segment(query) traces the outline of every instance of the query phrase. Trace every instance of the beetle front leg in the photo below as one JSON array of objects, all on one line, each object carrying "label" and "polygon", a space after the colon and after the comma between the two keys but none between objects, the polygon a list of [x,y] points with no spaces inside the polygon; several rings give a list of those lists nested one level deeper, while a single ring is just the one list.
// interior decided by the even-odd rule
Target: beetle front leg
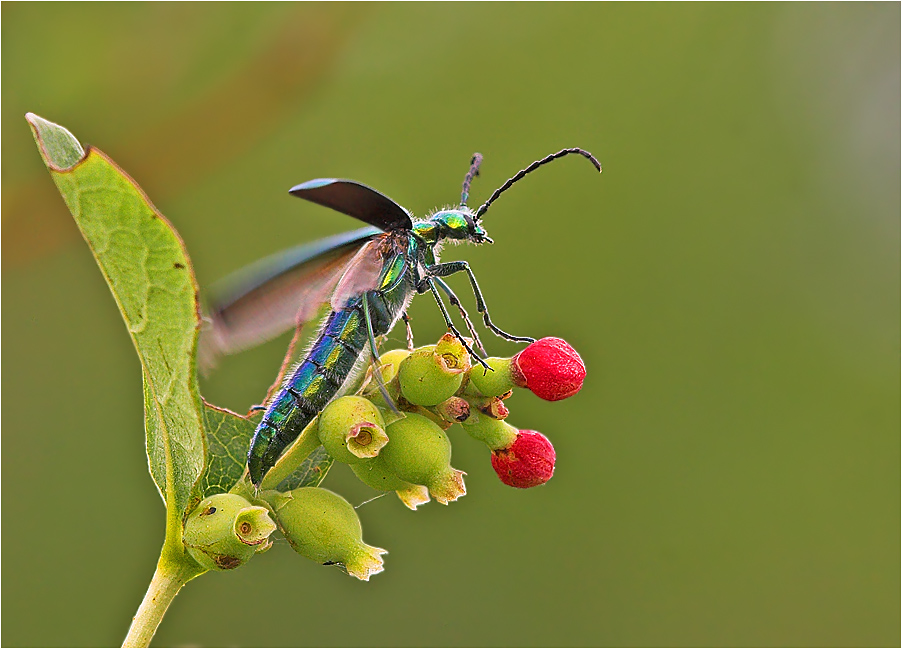
[{"label": "beetle front leg", "polygon": [[444,291],[448,297],[451,304],[457,307],[464,322],[467,327],[470,334],[473,338],[477,348],[481,351],[482,355],[487,353],[470,319],[468,314],[461,303],[459,299],[448,284],[438,277],[434,277],[435,281],[440,289]]},{"label": "beetle front leg", "polygon": [[451,332],[461,343],[472,358],[473,358],[488,371],[494,371],[488,365],[483,358],[477,354],[455,326],[435,286],[435,282],[432,278],[428,276],[421,280],[417,287],[418,293],[423,293],[427,290],[431,291],[439,307],[448,328]]},{"label": "beetle front leg", "polygon": [[478,312],[482,314],[485,326],[491,330],[500,337],[511,341],[533,343],[536,339],[529,337],[514,336],[502,330],[492,322],[483,296],[475,276],[469,265],[466,261],[457,261],[437,264],[425,268],[428,277],[446,277],[459,272],[465,272],[469,279],[476,300]]}]

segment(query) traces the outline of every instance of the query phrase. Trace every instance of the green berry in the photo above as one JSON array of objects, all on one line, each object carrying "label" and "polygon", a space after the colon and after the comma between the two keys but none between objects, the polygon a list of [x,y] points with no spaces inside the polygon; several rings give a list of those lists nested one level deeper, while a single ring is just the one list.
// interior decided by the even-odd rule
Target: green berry
[{"label": "green berry", "polygon": [[451,334],[446,334],[435,347],[426,347],[415,350],[400,364],[398,374],[402,395],[412,404],[423,406],[434,406],[449,398],[459,389],[466,372],[470,368],[469,359],[463,346]]},{"label": "green berry", "polygon": [[381,491],[395,491],[402,503],[413,511],[420,505],[428,503],[430,499],[428,490],[425,486],[412,484],[400,479],[390,470],[381,457],[375,457],[350,465],[353,472],[364,484]]},{"label": "green berry", "polygon": [[378,364],[381,368],[383,381],[386,384],[390,383],[398,373],[398,369],[400,364],[411,352],[405,349],[395,349],[382,354],[379,359]]},{"label": "green berry", "polygon": [[321,564],[342,564],[349,574],[361,580],[368,580],[370,576],[384,570],[381,555],[387,551],[365,544],[362,540],[362,528],[354,508],[342,497],[325,489],[313,487],[302,487],[287,493],[265,494],[273,508],[278,525],[293,549],[300,554]]},{"label": "green berry", "polygon": [[389,469],[400,478],[407,482],[425,485],[431,495],[439,502],[445,505],[466,493],[462,472],[450,467],[451,449],[450,441],[444,431],[430,419],[414,413],[407,413],[406,417],[389,425],[386,430],[390,440],[380,455]]},{"label": "green berry", "polygon": [[203,500],[186,520],[183,541],[190,555],[203,567],[210,570],[230,570],[243,565],[257,552],[270,548],[269,536],[276,528],[266,508],[253,505],[240,496],[232,494],[217,494]]},{"label": "green berry", "polygon": [[365,458],[375,457],[388,441],[383,417],[378,408],[370,401],[362,397],[352,396],[344,396],[330,403],[319,416],[318,432],[320,440],[327,451],[337,460],[344,463],[358,462]]}]

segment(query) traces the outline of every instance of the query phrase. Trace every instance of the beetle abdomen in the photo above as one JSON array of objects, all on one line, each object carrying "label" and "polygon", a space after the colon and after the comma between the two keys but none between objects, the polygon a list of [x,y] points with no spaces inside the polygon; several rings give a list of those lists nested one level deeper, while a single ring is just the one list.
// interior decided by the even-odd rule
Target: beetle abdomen
[{"label": "beetle abdomen", "polygon": [[248,455],[248,464],[252,481],[259,486],[266,471],[273,466],[281,453],[340,391],[367,345],[368,336],[361,302],[356,300],[344,309],[332,312],[328,317],[319,337],[305,358],[297,367],[269,406],[253,437]]}]

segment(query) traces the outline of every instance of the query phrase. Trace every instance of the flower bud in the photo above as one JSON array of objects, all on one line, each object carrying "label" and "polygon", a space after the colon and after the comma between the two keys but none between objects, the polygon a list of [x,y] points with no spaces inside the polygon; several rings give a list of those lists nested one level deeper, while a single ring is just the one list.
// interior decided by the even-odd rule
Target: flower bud
[{"label": "flower bud", "polygon": [[364,484],[381,491],[395,491],[402,503],[413,511],[420,505],[428,503],[430,499],[428,490],[425,486],[412,484],[402,480],[390,471],[381,457],[377,457],[361,461],[350,465],[353,472]]},{"label": "flower bud", "polygon": [[518,434],[518,430],[503,420],[497,419],[480,411],[476,411],[462,424],[465,431],[473,438],[486,444],[492,450],[509,448],[514,442]]},{"label": "flower bud", "polygon": [[492,451],[491,463],[500,480],[511,487],[526,488],[537,486],[546,483],[552,476],[554,471],[555,457],[555,451],[549,440],[540,433],[528,430],[519,430],[512,444],[507,448]]},{"label": "flower bud", "polygon": [[477,401],[475,404],[480,412],[489,417],[494,419],[503,420],[509,416],[509,410],[500,397],[492,397]]},{"label": "flower bud", "polygon": [[470,369],[469,356],[462,344],[452,334],[445,334],[435,347],[426,347],[415,350],[400,364],[398,374],[402,395],[412,404],[423,406],[434,406],[452,396],[460,386],[466,371]]},{"label": "flower bud", "polygon": [[343,396],[328,404],[319,416],[318,431],[320,440],[328,453],[340,462],[353,463],[365,458],[375,457],[388,441],[385,431],[385,423],[379,409],[370,401],[362,397],[354,396]]},{"label": "flower bud", "polygon": [[474,367],[469,374],[471,383],[479,393],[488,397],[495,397],[503,395],[517,386],[511,373],[511,358],[503,358],[491,357],[484,360],[495,371],[489,371],[481,367]]},{"label": "flower bud", "polygon": [[186,520],[183,541],[190,555],[203,567],[210,570],[228,570],[236,568],[247,562],[255,553],[264,551],[270,547],[269,536],[276,528],[266,508],[253,505],[239,495],[225,493],[214,495],[204,499]]},{"label": "flower bud", "polygon": [[534,342],[513,357],[511,367],[511,376],[516,384],[529,389],[540,398],[551,401],[560,400],[574,395],[581,389],[586,373],[585,365],[576,351],[563,339],[547,337]]},{"label": "flower bud", "polygon": [[386,431],[390,440],[380,455],[390,470],[405,482],[425,485],[433,497],[442,504],[447,504],[466,493],[463,477],[464,473],[450,467],[451,449],[450,441],[444,431],[436,424],[426,417],[413,413],[407,413],[406,417],[389,425]]},{"label": "flower bud", "polygon": [[359,579],[367,581],[371,575],[384,570],[381,556],[386,550],[367,545],[362,540],[362,529],[355,510],[344,498],[330,491],[316,487],[302,487],[286,493],[269,492],[260,495],[266,497],[273,508],[278,525],[293,549],[300,554],[322,564],[342,564],[349,574]]}]

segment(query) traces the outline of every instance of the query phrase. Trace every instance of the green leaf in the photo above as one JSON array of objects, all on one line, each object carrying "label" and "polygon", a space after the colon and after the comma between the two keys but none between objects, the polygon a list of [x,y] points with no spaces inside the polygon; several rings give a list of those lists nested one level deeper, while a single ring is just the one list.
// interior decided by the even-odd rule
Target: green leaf
[{"label": "green leaf", "polygon": [[207,433],[208,458],[206,471],[199,483],[198,488],[201,498],[217,493],[228,492],[242,476],[246,466],[249,444],[255,430],[256,421],[204,402],[204,427]]},{"label": "green leaf", "polygon": [[319,485],[325,478],[334,461],[323,446],[319,446],[310,453],[297,469],[277,486],[277,491],[286,492],[301,487],[314,487]]},{"label": "green leaf", "polygon": [[38,144],[45,162],[54,171],[66,171],[75,165],[84,158],[85,153],[81,145],[77,140],[67,129],[46,120],[32,113],[27,113],[26,118],[32,126],[34,136]]},{"label": "green leaf", "polygon": [[165,501],[170,522],[180,521],[205,466],[205,437],[202,424],[202,406],[196,379],[195,358],[199,318],[196,283],[181,239],[133,180],[97,149],[84,150],[66,129],[28,113],[37,144],[55,182],[95,258],[117,302],[142,364],[144,385],[146,445],[151,475]]}]

